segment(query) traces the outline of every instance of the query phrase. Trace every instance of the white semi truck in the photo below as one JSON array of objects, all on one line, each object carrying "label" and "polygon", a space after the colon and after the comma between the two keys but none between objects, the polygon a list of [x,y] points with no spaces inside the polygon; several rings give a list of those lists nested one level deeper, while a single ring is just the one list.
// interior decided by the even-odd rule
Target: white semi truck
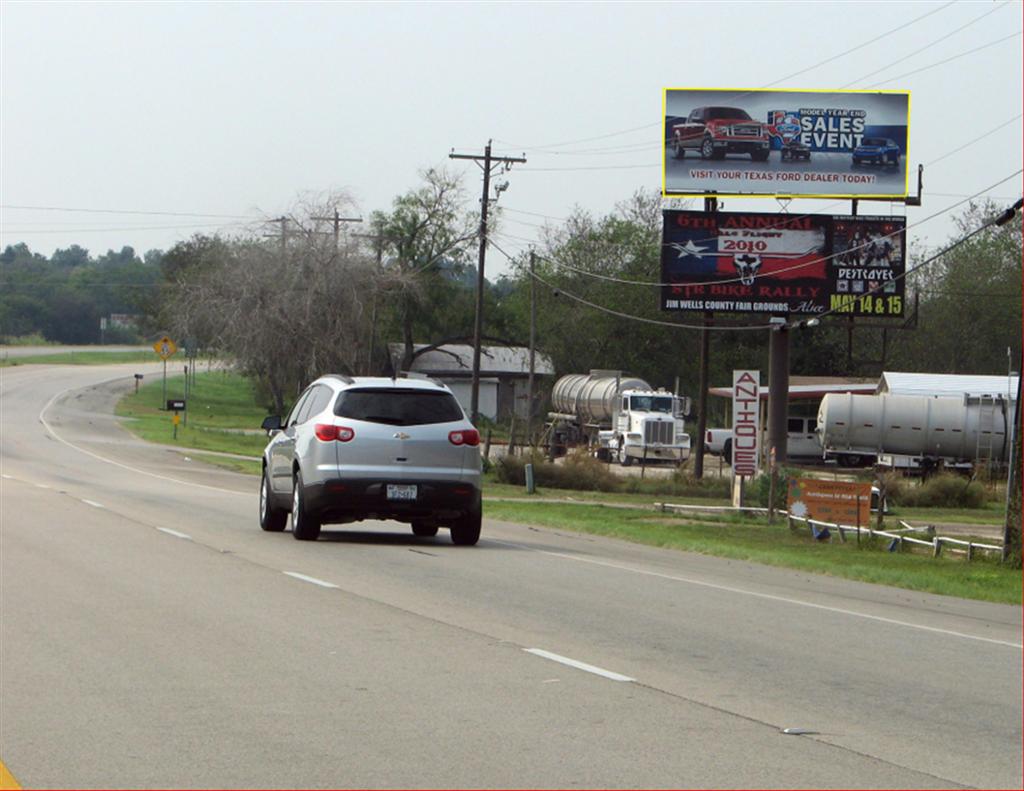
[{"label": "white semi truck", "polygon": [[555,384],[552,393],[553,410],[548,414],[552,447],[586,446],[602,459],[614,459],[625,467],[639,461],[664,461],[680,464],[690,456],[690,439],[685,430],[684,416],[689,412],[690,400],[660,389],[654,389],[645,380],[624,376],[620,371],[594,370],[587,374],[572,374],[561,377]]}]

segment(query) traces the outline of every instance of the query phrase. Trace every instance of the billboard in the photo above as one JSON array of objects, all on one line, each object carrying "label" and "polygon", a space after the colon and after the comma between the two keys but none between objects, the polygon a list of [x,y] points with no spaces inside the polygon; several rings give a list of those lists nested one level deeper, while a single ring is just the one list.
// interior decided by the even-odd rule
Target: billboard
[{"label": "billboard", "polygon": [[664,210],[661,258],[661,309],[673,311],[704,311],[755,314],[818,314],[833,310],[843,314],[898,318],[904,313],[905,217],[802,215],[747,212],[705,212]]},{"label": "billboard", "polygon": [[907,171],[910,92],[677,89],[664,89],[663,194],[668,197],[719,194],[758,196],[905,198],[908,192]]}]

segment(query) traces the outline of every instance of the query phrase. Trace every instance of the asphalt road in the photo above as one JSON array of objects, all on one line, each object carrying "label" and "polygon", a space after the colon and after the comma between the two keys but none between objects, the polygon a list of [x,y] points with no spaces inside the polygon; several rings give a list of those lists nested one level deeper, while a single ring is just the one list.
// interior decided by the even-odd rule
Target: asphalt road
[{"label": "asphalt road", "polygon": [[24,787],[861,787],[884,788],[1015,787],[1021,786],[1021,609],[928,595],[487,520],[477,548],[454,548],[446,534],[418,540],[403,525],[371,523],[330,530],[315,544],[258,530],[256,480],[186,461],[183,455],[136,441],[110,416],[111,405],[139,366],[80,367],[36,366],[0,369],[0,760]]}]

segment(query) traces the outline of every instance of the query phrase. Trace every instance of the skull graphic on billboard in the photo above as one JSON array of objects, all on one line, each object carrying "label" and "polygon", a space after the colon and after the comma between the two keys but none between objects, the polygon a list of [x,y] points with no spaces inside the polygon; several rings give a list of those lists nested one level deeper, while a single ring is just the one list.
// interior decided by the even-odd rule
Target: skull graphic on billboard
[{"label": "skull graphic on billboard", "polygon": [[734,264],[739,275],[742,285],[752,285],[761,266],[761,256],[755,254],[743,253],[734,256]]}]

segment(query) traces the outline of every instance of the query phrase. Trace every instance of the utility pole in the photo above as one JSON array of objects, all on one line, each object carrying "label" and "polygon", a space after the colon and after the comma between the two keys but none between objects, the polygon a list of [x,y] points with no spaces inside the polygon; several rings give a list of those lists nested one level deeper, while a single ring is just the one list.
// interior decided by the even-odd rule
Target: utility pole
[{"label": "utility pole", "polygon": [[[471,400],[471,421],[476,423],[479,416],[479,387],[481,344],[483,317],[483,296],[485,281],[484,271],[487,242],[487,222],[489,203],[490,180],[493,169],[500,166],[506,173],[514,163],[526,163],[525,157],[492,157],[491,149],[492,141],[488,140],[483,155],[473,154],[457,154],[453,151],[448,155],[452,159],[471,159],[483,170],[483,182],[479,239],[478,269],[474,331],[474,343]],[[507,181],[503,186],[499,184],[496,191],[500,194],[507,185]]]},{"label": "utility pole", "polygon": [[[377,314],[377,304],[378,300],[377,287],[374,286],[371,313],[371,329],[366,366],[366,373],[371,374],[375,349]],[[379,277],[382,266],[384,239],[383,234],[378,232],[373,234],[355,234],[356,237],[369,239],[373,241],[375,248],[377,273]]]},{"label": "utility pole", "polygon": [[329,217],[311,217],[311,219],[319,221],[325,221],[332,222],[333,226],[333,232],[335,248],[336,250],[338,245],[340,236],[340,229],[341,223],[348,222],[360,223],[364,220],[360,217],[355,218],[341,217],[336,207],[333,211],[333,216]]},{"label": "utility pole", "polygon": [[[287,226],[289,219],[288,217],[282,215],[281,217],[272,219],[267,221],[269,223],[280,223],[281,227],[280,234],[280,244],[282,254],[286,251],[286,243],[288,231]],[[275,238],[278,234],[265,234],[264,238]]]},{"label": "utility pole", "polygon": [[527,402],[527,428],[526,432],[527,440],[532,448],[532,428],[534,397],[535,369],[536,306],[535,291],[536,282],[534,275],[536,253],[531,249],[529,262],[530,270],[530,318],[529,341],[529,368]]}]

